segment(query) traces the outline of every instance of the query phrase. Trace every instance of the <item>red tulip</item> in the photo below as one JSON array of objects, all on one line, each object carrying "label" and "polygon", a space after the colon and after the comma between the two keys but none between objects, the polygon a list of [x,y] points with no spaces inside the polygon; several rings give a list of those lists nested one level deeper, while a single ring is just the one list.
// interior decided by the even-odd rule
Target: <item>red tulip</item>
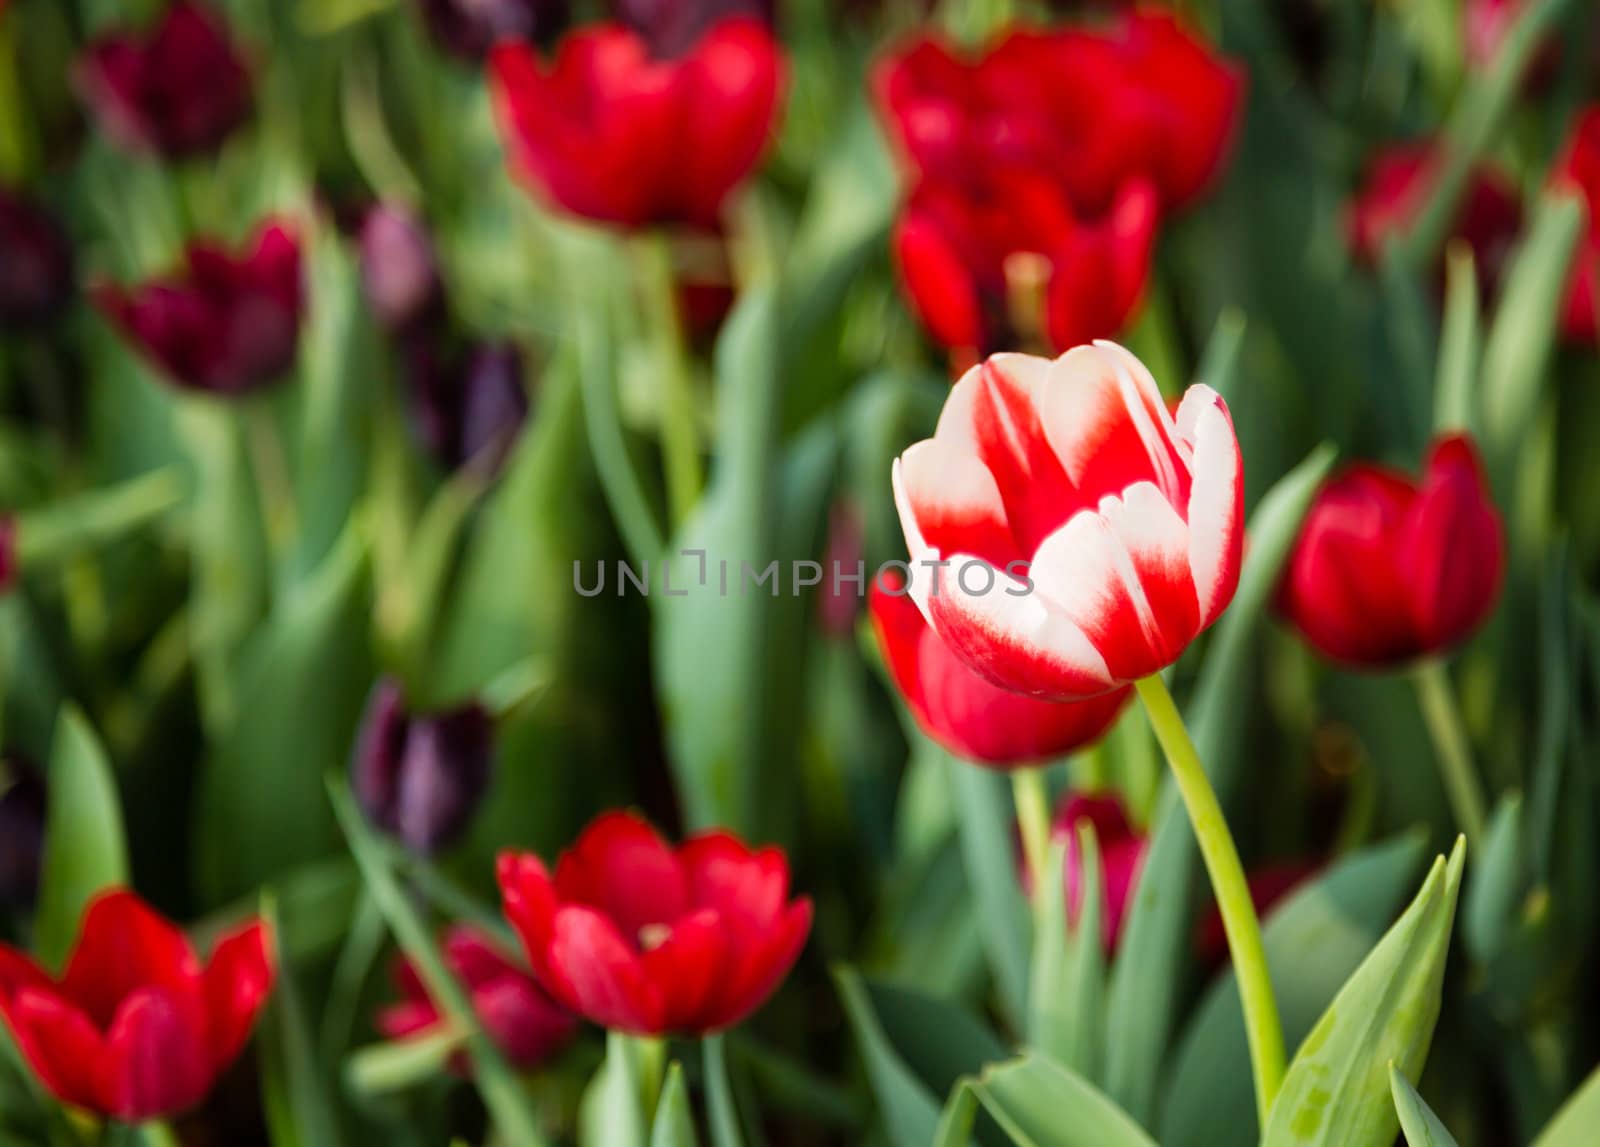
[{"label": "red tulip", "polygon": [[[1363,184],[1346,209],[1346,227],[1349,244],[1358,261],[1376,266],[1386,239],[1410,230],[1431,193],[1441,156],[1432,142],[1393,145],[1377,153]],[[1522,223],[1521,198],[1515,185],[1501,172],[1490,166],[1479,166],[1473,172],[1451,228],[1451,236],[1469,243],[1487,282],[1495,281]]]},{"label": "red tulip", "polygon": [[768,30],[756,20],[732,19],[719,22],[684,55],[672,60],[654,59],[638,35],[615,25],[593,25],[565,39],[548,68],[527,44],[502,44],[491,56],[491,75],[501,126],[514,169],[554,204],[586,219],[629,227],[675,222],[714,229],[727,199],[755,168],[771,135],[784,82],[783,56]]},{"label": "red tulip", "polygon": [[1478,453],[1468,438],[1454,435],[1437,441],[1431,448],[1420,484],[1401,472],[1371,464],[1353,465],[1324,487],[1306,516],[1280,591],[1280,609],[1311,645],[1331,660],[1358,667],[1390,667],[1447,650],[1467,637],[1493,612],[1505,568],[1501,520],[1489,497]]},{"label": "red tulip", "polygon": [[1052,361],[1023,355],[997,355],[969,371],[950,392],[934,437],[910,447],[894,465],[895,497],[914,568],[912,596],[952,651],[967,665],[1002,688],[1054,700],[1083,699],[1108,692],[1168,666],[1230,604],[1237,585],[1243,545],[1242,461],[1226,403],[1207,386],[1193,386],[1173,417],[1148,371],[1134,356],[1114,344],[1098,342]]},{"label": "red tulip", "polygon": [[18,580],[19,568],[17,549],[17,521],[14,515],[0,512],[0,596],[14,588]]},{"label": "red tulip", "polygon": [[1583,197],[1587,212],[1586,229],[1579,242],[1568,281],[1562,317],[1562,331],[1569,340],[1592,344],[1600,335],[1600,105],[1591,105],[1579,115],[1563,156],[1557,163],[1551,180],[1557,185],[1574,190]]},{"label": "red tulip", "polygon": [[813,911],[809,899],[789,900],[789,867],[784,853],[771,847],[753,852],[725,831],[702,833],[673,851],[645,822],[628,813],[608,813],[595,820],[557,864],[553,878],[540,859],[528,854],[504,854],[498,871],[507,917],[525,945],[535,977],[557,1002],[607,1028],[634,1034],[705,1034],[734,1026],[765,1002],[794,965],[809,932]]},{"label": "red tulip", "polygon": [[281,377],[295,361],[303,299],[300,250],[287,227],[272,221],[261,228],[247,252],[239,256],[208,242],[191,243],[187,252],[188,272],[127,289],[105,286],[95,293],[96,306],[178,386],[222,394],[237,394],[254,390]]},{"label": "red tulip", "polygon": [[[1137,179],[1124,186],[1107,218],[1081,221],[1049,179],[1017,170],[1008,176],[1000,173],[985,187],[966,191],[932,180],[916,191],[896,229],[895,247],[903,284],[916,310],[935,338],[948,348],[986,353],[1015,346],[1023,335],[1043,335],[1058,349],[1119,333],[1136,309],[1148,278],[1157,221],[1156,196],[1149,182]],[[1042,314],[1016,314],[1019,291],[1023,308],[1042,306]],[[1018,276],[1038,276],[1037,284],[1019,283]],[[1043,329],[1018,332],[1019,323]]]},{"label": "red tulip", "polygon": [[971,670],[949,650],[904,591],[903,579],[891,571],[874,583],[869,606],[877,639],[892,679],[922,731],[953,754],[972,762],[1002,769],[1034,765],[1098,741],[1116,721],[1132,693],[1127,687],[1082,702],[1050,702],[1000,689]]},{"label": "red tulip", "polygon": [[22,329],[48,321],[64,308],[74,291],[73,253],[65,235],[51,216],[34,204],[0,186],[0,329]]},{"label": "red tulip", "polygon": [[249,74],[216,15],[187,0],[177,0],[148,37],[124,32],[91,44],[76,66],[75,79],[80,95],[106,135],[119,146],[130,151],[152,151],[168,157],[184,157],[213,151],[249,114],[252,99]]},{"label": "red tulip", "polygon": [[16,948],[0,945],[0,1009],[22,1053],[45,1088],[66,1104],[130,1123],[179,1114],[198,1104],[244,1047],[275,977],[267,929],[257,920],[221,939],[204,966],[183,934],[128,889],[101,894],[89,906],[64,975],[57,981]]},{"label": "red tulip", "polygon": [[1083,896],[1082,859],[1078,838],[1079,825],[1087,824],[1093,828],[1101,862],[1104,899],[1102,909],[1102,941],[1107,954],[1114,952],[1148,845],[1147,838],[1135,830],[1119,797],[1112,793],[1094,794],[1068,794],[1058,809],[1052,827],[1052,838],[1066,842],[1064,885],[1070,919],[1076,924],[1082,909]]},{"label": "red tulip", "polygon": [[[569,1043],[578,1029],[575,1017],[552,1002],[529,974],[506,958],[486,934],[466,925],[456,925],[447,932],[442,945],[445,964],[465,987],[480,1021],[506,1059],[518,1069],[530,1069],[550,1059]],[[445,1022],[414,967],[403,957],[395,963],[394,979],[402,1000],[381,1010],[376,1025],[389,1040],[419,1038],[436,1033]],[[453,1070],[465,1075],[469,1065],[464,1055],[451,1062]]]}]

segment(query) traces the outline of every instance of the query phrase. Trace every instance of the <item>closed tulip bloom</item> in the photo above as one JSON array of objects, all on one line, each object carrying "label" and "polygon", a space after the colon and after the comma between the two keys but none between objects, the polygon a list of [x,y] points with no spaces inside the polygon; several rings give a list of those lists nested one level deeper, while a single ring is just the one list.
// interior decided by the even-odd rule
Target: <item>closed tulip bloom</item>
[{"label": "closed tulip bloom", "polygon": [[30,908],[35,903],[41,862],[48,790],[37,772],[25,762],[10,756],[0,767],[0,908]]},{"label": "closed tulip bloom", "polygon": [[498,472],[514,446],[529,412],[529,398],[524,384],[522,356],[515,346],[508,343],[488,343],[453,352],[422,339],[405,348],[405,381],[410,419],[416,436],[440,465],[451,470],[470,464],[482,466],[490,473]]},{"label": "closed tulip bloom", "polygon": [[440,713],[408,712],[400,683],[387,679],[376,685],[367,707],[352,764],[352,786],[358,803],[374,825],[422,855],[429,855],[458,840],[470,824],[490,783],[495,734],[491,717],[480,705],[470,704]]},{"label": "closed tulip bloom", "polygon": [[1209,386],[1192,386],[1173,415],[1144,365],[1122,347],[1104,342],[1074,349],[1055,361],[1024,355],[997,355],[967,372],[946,400],[934,437],[909,447],[894,466],[895,499],[913,565],[912,596],[946,644],[965,664],[1003,689],[1053,700],[1076,700],[1108,693],[1168,666],[1229,604],[1237,587],[1243,542],[1242,461],[1227,406]]},{"label": "closed tulip bloom", "polygon": [[671,60],[656,59],[638,34],[614,25],[592,25],[565,39],[549,66],[528,45],[504,44],[491,57],[491,78],[502,131],[514,170],[554,205],[580,218],[632,228],[658,224],[682,224],[715,229],[728,196],[754,171],[772,132],[784,83],[784,64],[778,45],[760,21],[730,18],[715,25],[685,53]]},{"label": "closed tulip bloom", "polygon": [[560,859],[553,874],[533,855],[508,853],[500,858],[498,873],[507,917],[524,944],[534,976],[556,1001],[607,1029],[639,1035],[713,1033],[736,1025],[765,1002],[793,967],[809,934],[813,907],[808,899],[789,900],[789,863],[775,847],[753,851],[725,831],[706,832],[672,849],[646,823],[631,814],[616,812],[599,817]]},{"label": "closed tulip bloom", "polygon": [[22,1054],[43,1086],[62,1103],[131,1124],[180,1114],[199,1104],[243,1049],[274,982],[274,963],[266,927],[256,920],[222,938],[204,965],[181,931],[126,889],[102,893],[89,906],[64,975],[56,980],[19,950],[0,944],[0,1010]]},{"label": "closed tulip bloom", "polygon": [[[577,1030],[577,1018],[554,1003],[527,972],[509,960],[487,934],[471,926],[457,925],[448,930],[441,945],[445,965],[466,989],[476,1015],[500,1051],[513,1066],[526,1071],[550,1059],[571,1041]],[[384,1037],[397,1040],[425,1038],[442,1030],[447,1021],[433,1001],[417,971],[409,961],[401,957],[395,964],[394,979],[401,1000],[381,1010],[375,1023]],[[465,1075],[470,1066],[464,1053],[452,1060],[452,1070]]]},{"label": "closed tulip bloom", "polygon": [[1561,320],[1562,334],[1569,340],[1592,345],[1600,335],[1600,267],[1600,105],[1592,105],[1579,114],[1564,152],[1551,175],[1556,186],[1575,191],[1584,201],[1587,213],[1585,230],[1579,241],[1568,279]]},{"label": "closed tulip bloom", "polygon": [[1335,662],[1359,668],[1389,668],[1445,651],[1469,637],[1493,611],[1501,587],[1505,558],[1501,518],[1491,501],[1477,450],[1465,435],[1439,439],[1430,450],[1420,481],[1386,467],[1365,463],[1348,468],[1323,488],[1306,516],[1286,569],[1279,602],[1282,612],[1314,649]]},{"label": "closed tulip bloom", "polygon": [[190,244],[186,270],[130,288],[107,286],[95,291],[94,301],[103,314],[178,387],[224,395],[246,394],[280,379],[294,363],[304,302],[300,250],[290,231],[280,223],[267,223],[240,254],[205,240]]},{"label": "closed tulip bloom", "polygon": [[18,580],[19,570],[17,547],[17,521],[14,515],[0,512],[0,596],[14,588]]},{"label": "closed tulip bloom", "polygon": [[464,61],[477,62],[485,58],[494,46],[503,41],[552,43],[567,26],[571,10],[567,0],[420,0],[420,8],[427,28],[435,44],[443,51]]},{"label": "closed tulip bloom", "polygon": [[869,607],[876,636],[892,679],[922,731],[951,753],[970,762],[1002,769],[1032,766],[1098,741],[1113,725],[1131,697],[1127,687],[1082,702],[1050,702],[1003,690],[965,666],[927,623],[915,603],[904,592],[903,579],[891,571],[874,584]]},{"label": "closed tulip bloom", "polygon": [[43,324],[63,309],[74,293],[73,258],[70,245],[57,223],[40,207],[0,187],[0,330]]},{"label": "closed tulip bloom", "polygon": [[361,280],[368,303],[380,323],[390,331],[400,331],[415,326],[439,310],[443,301],[443,291],[433,244],[422,222],[406,207],[382,203],[368,212],[362,223],[359,238]]},{"label": "closed tulip bloom", "polygon": [[616,19],[642,36],[658,58],[672,58],[690,50],[699,37],[719,21],[732,17],[745,17],[759,20],[770,27],[774,17],[774,0],[614,0],[613,8]]},{"label": "closed tulip bloom", "polygon": [[218,15],[198,4],[177,0],[150,34],[116,33],[91,45],[77,64],[74,77],[79,94],[103,132],[117,147],[136,152],[153,152],[172,159],[212,152],[249,115],[252,99],[250,78],[242,59],[227,37]]},{"label": "closed tulip bloom", "polygon": [[1070,921],[1077,922],[1083,909],[1083,858],[1078,836],[1081,826],[1092,826],[1100,856],[1103,896],[1101,920],[1103,948],[1108,955],[1115,951],[1142,863],[1148,848],[1148,839],[1135,829],[1120,798],[1111,793],[1095,794],[1071,793],[1060,803],[1052,827],[1052,837],[1065,843],[1064,889]]}]

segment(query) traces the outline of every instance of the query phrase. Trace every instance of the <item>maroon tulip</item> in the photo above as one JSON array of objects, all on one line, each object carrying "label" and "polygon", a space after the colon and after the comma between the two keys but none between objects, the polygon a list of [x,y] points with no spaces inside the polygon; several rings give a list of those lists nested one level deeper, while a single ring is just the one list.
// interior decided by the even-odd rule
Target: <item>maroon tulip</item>
[{"label": "maroon tulip", "polygon": [[1306,516],[1280,591],[1280,609],[1313,647],[1331,660],[1356,667],[1388,668],[1445,651],[1467,638],[1492,612],[1499,594],[1505,561],[1501,519],[1490,499],[1478,454],[1468,437],[1452,435],[1433,444],[1420,483],[1402,473],[1369,463],[1350,467],[1324,487]]},{"label": "maroon tulip", "polygon": [[0,779],[9,775],[9,781],[0,780],[0,906],[28,908],[35,903],[40,871],[48,789],[31,765],[13,755],[0,766]]},{"label": "maroon tulip", "polygon": [[424,21],[436,45],[444,51],[462,60],[475,63],[485,58],[494,46],[502,41],[552,43],[566,27],[570,14],[568,0],[420,0]]},{"label": "maroon tulip", "polygon": [[172,159],[211,152],[249,115],[252,99],[249,73],[216,14],[188,0],[177,0],[151,34],[118,33],[91,44],[75,68],[75,81],[81,97],[108,138],[124,150],[156,153]]},{"label": "maroon tulip", "polygon": [[72,251],[66,237],[49,213],[19,196],[0,187],[0,328],[23,328],[44,323],[56,315],[71,298],[74,287]]},{"label": "maroon tulip", "polygon": [[926,735],[961,759],[1000,769],[1033,766],[1098,741],[1116,721],[1132,694],[1129,686],[1080,702],[1049,702],[999,688],[967,667],[928,624],[912,598],[904,592],[903,579],[891,571],[873,586],[869,607],[878,642],[891,676],[918,725]]},{"label": "maroon tulip", "polygon": [[714,230],[727,199],[755,168],[771,134],[784,84],[784,63],[777,43],[758,20],[732,19],[716,24],[683,56],[668,62],[652,58],[647,45],[635,33],[614,25],[591,26],[565,39],[548,67],[528,45],[502,44],[491,57],[491,74],[502,130],[514,169],[553,204],[576,216],[630,228],[677,222]]},{"label": "maroon tulip", "polygon": [[1600,105],[1592,105],[1580,112],[1564,152],[1553,171],[1552,182],[1556,185],[1574,191],[1583,198],[1588,213],[1585,231],[1579,241],[1568,280],[1562,314],[1562,333],[1568,340],[1592,345],[1600,335],[1600,262]]},{"label": "maroon tulip", "polygon": [[[1346,229],[1350,247],[1358,260],[1368,265],[1377,265],[1384,243],[1392,236],[1403,235],[1414,226],[1433,189],[1442,155],[1432,142],[1392,145],[1376,154],[1364,182],[1346,209]],[[1470,246],[1486,283],[1495,283],[1522,225],[1521,198],[1514,183],[1498,170],[1485,164],[1474,169],[1449,233]]]},{"label": "maroon tulip", "polygon": [[483,467],[490,473],[498,472],[513,448],[529,411],[520,352],[510,343],[488,343],[454,353],[418,339],[405,349],[405,370],[410,421],[419,440],[441,466],[453,470],[469,464]]},{"label": "maroon tulip", "polygon": [[14,515],[0,513],[0,595],[4,595],[16,585],[19,575],[19,564],[17,550],[17,521]]},{"label": "maroon tulip", "polygon": [[1078,835],[1080,825],[1093,827],[1100,857],[1103,884],[1102,941],[1107,954],[1114,952],[1148,845],[1147,838],[1135,830],[1120,799],[1112,793],[1094,794],[1068,794],[1059,806],[1052,827],[1052,838],[1066,842],[1064,886],[1070,920],[1076,925],[1084,897],[1082,870],[1083,864]]},{"label": "maroon tulip", "polygon": [[865,526],[860,509],[850,499],[840,499],[830,508],[828,540],[823,562],[824,570],[818,605],[818,616],[823,632],[834,639],[849,640],[853,638],[861,605],[862,590],[859,584],[843,580],[860,573],[865,577]]},{"label": "maroon tulip", "polygon": [[639,34],[649,45],[653,55],[660,59],[671,59],[688,52],[704,33],[720,21],[732,17],[754,18],[771,27],[774,16],[774,0],[614,0],[613,7],[617,21]]},{"label": "maroon tulip", "polygon": [[266,926],[256,920],[222,938],[204,966],[183,934],[130,891],[119,889],[100,894],[89,906],[64,975],[57,981],[19,950],[0,944],[0,1010],[21,1052],[43,1086],[63,1103],[130,1124],[180,1114],[201,1103],[223,1071],[238,1057],[271,990],[276,970]]},{"label": "maroon tulip", "polygon": [[[455,925],[446,932],[442,946],[445,964],[467,991],[478,1019],[505,1058],[518,1069],[531,1069],[555,1056],[570,1042],[577,1030],[577,1018],[554,1003],[527,972],[510,961],[484,931],[465,925]],[[424,1038],[441,1030],[446,1021],[411,962],[401,957],[395,964],[394,979],[401,1000],[381,1010],[375,1023],[385,1037],[396,1040]],[[459,1074],[469,1074],[469,1059],[463,1054],[452,1058],[451,1069]]]},{"label": "maroon tulip", "polygon": [[442,713],[414,714],[407,711],[401,686],[388,678],[376,686],[367,707],[352,764],[352,786],[358,802],[372,823],[420,854],[429,855],[459,839],[469,825],[488,786],[493,759],[494,733],[492,719],[482,707],[473,703]]},{"label": "maroon tulip", "polygon": [[557,1002],[605,1027],[634,1035],[705,1034],[733,1027],[766,1001],[796,962],[811,928],[812,906],[808,899],[789,901],[789,867],[785,855],[774,847],[753,851],[725,831],[702,833],[673,850],[643,821],[628,813],[607,813],[591,824],[558,863],[554,875],[532,854],[503,854],[498,873],[507,917],[524,944],[535,977]]},{"label": "maroon tulip", "polygon": [[368,303],[380,323],[390,331],[402,331],[416,326],[439,311],[443,302],[443,291],[433,244],[422,222],[404,206],[380,204],[369,211],[361,225],[359,240],[361,278]]},{"label": "maroon tulip", "polygon": [[131,288],[103,287],[94,293],[95,304],[173,383],[185,388],[229,395],[248,393],[276,380],[290,368],[296,356],[303,299],[300,248],[285,225],[271,221],[262,227],[245,253],[239,256],[207,241],[192,243],[187,250],[188,271]]}]

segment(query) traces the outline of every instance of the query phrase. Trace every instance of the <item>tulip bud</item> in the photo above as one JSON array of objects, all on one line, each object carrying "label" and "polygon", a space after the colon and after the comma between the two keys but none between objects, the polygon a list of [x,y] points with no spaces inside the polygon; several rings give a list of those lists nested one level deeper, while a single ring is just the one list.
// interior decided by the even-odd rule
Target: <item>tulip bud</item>
[{"label": "tulip bud", "polygon": [[553,43],[568,23],[570,12],[567,0],[420,0],[423,18],[436,45],[443,51],[462,60],[474,63],[483,59],[496,44],[502,41],[530,41],[546,44]]},{"label": "tulip bud", "polygon": [[0,595],[4,594],[14,587],[18,578],[19,570],[17,550],[17,522],[15,516],[10,514],[0,514]]},{"label": "tulip bud", "polygon": [[65,306],[73,291],[73,253],[64,233],[48,214],[18,196],[0,188],[0,329],[21,328],[46,322]]},{"label": "tulip bud", "polygon": [[443,292],[433,245],[421,221],[403,206],[380,204],[369,211],[361,227],[359,241],[362,284],[369,304],[380,323],[391,331],[400,331],[417,325],[443,305]]},{"label": "tulip bud", "polygon": [[213,152],[249,114],[252,99],[250,78],[241,57],[229,42],[219,15],[189,0],[177,0],[151,34],[117,33],[91,44],[77,65],[74,77],[79,94],[103,132],[117,147],[134,152],[154,152],[172,159]]},{"label": "tulip bud", "polygon": [[490,343],[474,347],[454,360],[446,359],[429,343],[418,341],[407,348],[405,368],[411,419],[416,435],[440,465],[453,470],[470,463],[485,466],[491,473],[499,471],[515,442],[529,410],[519,350],[509,343]]},{"label": "tulip bud", "polygon": [[1074,794],[1067,795],[1059,806],[1052,827],[1052,838],[1066,843],[1064,887],[1070,919],[1076,923],[1083,909],[1082,858],[1078,835],[1080,825],[1092,826],[1100,856],[1104,902],[1102,906],[1102,939],[1106,953],[1114,951],[1148,845],[1147,838],[1135,830],[1120,799],[1114,794]]},{"label": "tulip bud", "polygon": [[29,908],[34,904],[37,892],[43,843],[47,797],[44,783],[29,765],[13,757],[5,763],[9,768],[9,781],[6,768],[0,768],[0,905],[12,908]]},{"label": "tulip bud", "polygon": [[687,52],[711,26],[721,20],[732,17],[756,18],[771,27],[774,17],[774,0],[614,0],[615,19],[640,34],[657,58],[675,58]]},{"label": "tulip bud", "polygon": [[1590,105],[1577,116],[1562,155],[1550,176],[1553,184],[1582,197],[1587,211],[1585,228],[1569,270],[1562,310],[1562,334],[1569,341],[1592,345],[1600,333],[1600,240],[1600,141],[1600,105]]},{"label": "tulip bud", "polygon": [[850,500],[840,500],[830,509],[829,531],[818,610],[823,631],[835,639],[848,640],[853,636],[857,617],[861,610],[863,588],[861,583],[847,579],[867,576],[864,563],[864,525],[859,508]]},{"label": "tulip bud", "polygon": [[458,840],[470,823],[487,788],[491,771],[494,732],[491,717],[480,705],[470,704],[444,712],[417,715],[407,711],[400,684],[388,679],[377,684],[367,708],[351,769],[354,794],[370,821],[414,851],[427,856]]}]

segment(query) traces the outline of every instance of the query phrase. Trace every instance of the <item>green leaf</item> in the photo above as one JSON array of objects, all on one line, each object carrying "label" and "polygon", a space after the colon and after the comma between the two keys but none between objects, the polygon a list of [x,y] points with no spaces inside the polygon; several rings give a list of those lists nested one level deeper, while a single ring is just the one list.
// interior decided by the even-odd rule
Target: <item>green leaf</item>
[{"label": "green leaf", "polygon": [[655,1115],[649,1147],[698,1147],[692,1109],[681,1066],[674,1062],[669,1069],[662,1095]]},{"label": "green leaf", "polygon": [[[1376,845],[1346,857],[1290,895],[1263,923],[1263,939],[1287,1044],[1297,1046],[1384,932],[1404,900],[1422,855],[1423,839],[1413,835]],[[1247,1061],[1248,1048],[1236,980],[1231,968],[1224,971],[1204,995],[1175,1054],[1158,1129],[1162,1147],[1212,1147],[1217,1144],[1255,1141],[1256,1113],[1252,1080],[1238,1066]]]},{"label": "green leaf", "polygon": [[985,1071],[972,1086],[981,1104],[1019,1147],[1155,1147],[1155,1143],[1131,1117],[1100,1091],[1063,1066],[1037,1056],[1028,1055]]},{"label": "green leaf", "polygon": [[1600,1125],[1600,1069],[1591,1074],[1578,1091],[1567,1100],[1534,1142],[1533,1147],[1588,1147],[1593,1143],[1595,1128]]},{"label": "green leaf", "polygon": [[608,1032],[606,1058],[585,1090],[582,1100],[579,1119],[579,1147],[645,1147],[650,1138],[649,1116],[644,1106],[644,1090],[636,1042],[629,1036]]},{"label": "green leaf", "polygon": [[1408,1147],[1458,1147],[1456,1141],[1410,1083],[1391,1062],[1389,1066],[1390,1086],[1395,1109]]},{"label": "green leaf", "polygon": [[743,1147],[746,1138],[728,1066],[725,1037],[718,1034],[706,1037],[703,1041],[707,1097],[712,1147]]},{"label": "green leaf", "polygon": [[86,550],[92,550],[142,528],[159,519],[180,504],[185,494],[184,484],[177,470],[169,468],[102,490],[55,502],[44,508],[19,515],[17,542],[19,562],[26,568],[60,560]]},{"label": "green leaf", "polygon": [[1459,840],[1448,861],[1439,857],[1414,902],[1352,976],[1299,1048],[1272,1108],[1262,1147],[1298,1147],[1313,1144],[1329,1147],[1389,1147],[1397,1131],[1397,1119],[1387,1080],[1390,1063],[1409,1077],[1421,1073],[1440,1008],[1440,994],[1465,854],[1465,843]]},{"label": "green leaf", "polygon": [[1523,800],[1518,792],[1503,795],[1490,820],[1473,880],[1467,885],[1462,910],[1462,934],[1465,945],[1475,962],[1486,965],[1498,955],[1510,931],[1518,926],[1519,909],[1527,888],[1528,874],[1525,862],[1523,826]]},{"label": "green leaf", "polygon": [[[1154,1109],[1157,1080],[1177,1014],[1177,994],[1190,944],[1190,896],[1198,856],[1195,841],[1173,785],[1164,787],[1146,857],[1130,904],[1109,989],[1106,1024],[1115,1037],[1107,1042],[1106,1091],[1136,1118],[1149,1121]],[[1211,639],[1189,711],[1191,733],[1221,799],[1226,802],[1243,763],[1242,728],[1255,687],[1257,638],[1286,558],[1307,509],[1332,466],[1336,452],[1324,444],[1270,489],[1251,517],[1247,531],[1251,540],[1235,598]]]},{"label": "green leaf", "polygon": [[1482,337],[1480,326],[1480,292],[1472,248],[1464,243],[1452,243],[1446,253],[1446,301],[1441,332],[1435,392],[1434,430],[1439,433],[1475,431],[1478,376]]},{"label": "green leaf", "polygon": [[945,1105],[931,1147],[969,1147],[974,1123],[978,1112],[978,1099],[971,1080],[964,1079],[957,1083]]},{"label": "green leaf", "polygon": [[1000,996],[1010,1015],[1021,1018],[1026,1010],[1030,943],[1028,907],[1020,889],[1012,833],[1013,818],[1009,784],[1003,775],[947,756],[947,772],[955,806],[962,853],[985,948]]},{"label": "green leaf", "polygon": [[358,1098],[367,1099],[406,1089],[438,1077],[460,1046],[461,1038],[452,1031],[442,1031],[435,1034],[394,1040],[375,1044],[353,1051],[345,1061],[344,1075],[347,1087]]},{"label": "green leaf", "polygon": [[283,929],[274,894],[264,896],[260,911],[275,949],[274,962],[279,972],[263,1026],[265,1053],[263,1075],[264,1100],[275,1143],[292,1143],[302,1147],[339,1147],[338,1120],[326,1085],[331,1074],[318,1059],[294,969],[284,959]]},{"label": "green leaf", "polygon": [[1102,928],[1104,905],[1104,882],[1100,853],[1092,827],[1086,823],[1079,826],[1079,847],[1082,860],[1082,906],[1076,927],[1068,928],[1064,877],[1067,844],[1059,839],[1051,847],[1034,944],[1034,961],[1030,978],[1029,1041],[1032,1048],[1091,1080],[1095,1078],[1103,1029],[1102,991],[1104,978]]},{"label": "green leaf", "polygon": [[49,795],[35,932],[35,948],[44,967],[59,969],[64,965],[88,902],[105,888],[129,884],[127,852],[116,780],[102,745],[80,711],[68,705],[58,719],[50,760]]}]

